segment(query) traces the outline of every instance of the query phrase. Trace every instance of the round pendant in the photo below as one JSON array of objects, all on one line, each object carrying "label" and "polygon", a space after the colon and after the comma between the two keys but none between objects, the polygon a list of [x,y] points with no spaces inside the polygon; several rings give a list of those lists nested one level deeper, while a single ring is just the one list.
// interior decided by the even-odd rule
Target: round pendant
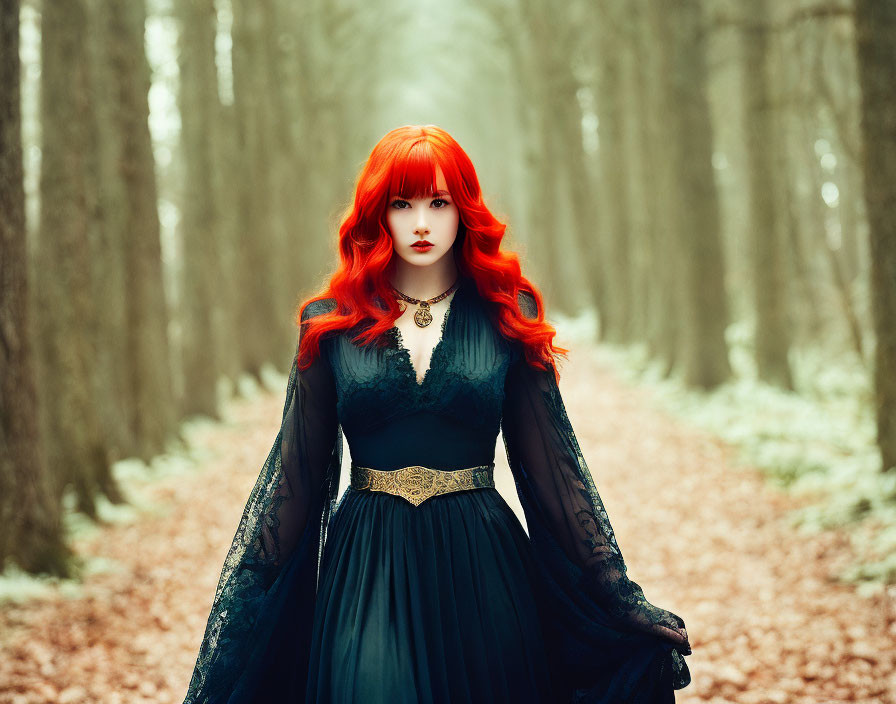
[{"label": "round pendant", "polygon": [[420,307],[414,314],[414,320],[418,327],[426,327],[432,322],[433,316],[429,310],[429,306],[426,302],[422,302]]}]

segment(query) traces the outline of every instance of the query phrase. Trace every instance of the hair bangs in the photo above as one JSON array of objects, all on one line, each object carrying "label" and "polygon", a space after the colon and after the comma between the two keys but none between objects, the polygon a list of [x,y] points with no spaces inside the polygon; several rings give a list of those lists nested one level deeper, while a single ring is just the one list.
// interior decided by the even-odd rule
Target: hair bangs
[{"label": "hair bangs", "polygon": [[421,139],[410,144],[407,150],[397,155],[393,162],[389,182],[389,197],[414,198],[421,198],[431,196],[437,189],[437,168],[440,164],[432,144],[427,140]]}]

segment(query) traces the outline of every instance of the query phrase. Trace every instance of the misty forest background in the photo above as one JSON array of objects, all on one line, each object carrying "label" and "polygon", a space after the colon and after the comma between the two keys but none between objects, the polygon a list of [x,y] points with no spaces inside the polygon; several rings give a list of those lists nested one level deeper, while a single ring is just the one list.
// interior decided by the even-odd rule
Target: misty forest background
[{"label": "misty forest background", "polygon": [[481,0],[463,3],[342,0],[183,0],[43,2],[0,0],[0,536],[0,567],[65,577],[78,572],[68,535],[78,520],[104,521],[104,511],[127,502],[126,466],[152,463],[183,446],[183,425],[198,416],[219,419],[221,404],[287,366],[295,345],[295,306],[323,282],[335,259],[335,232],[359,167],[383,133],[401,124],[435,123],[448,129],[471,154],[490,207],[510,224],[505,245],[522,253],[525,273],[544,291],[562,343],[591,340],[630,379],[652,386],[672,411],[721,435],[783,487],[815,496],[806,523],[855,526],[857,560],[849,578],[896,583],[896,91],[896,6],[893,2],[830,0]]}]

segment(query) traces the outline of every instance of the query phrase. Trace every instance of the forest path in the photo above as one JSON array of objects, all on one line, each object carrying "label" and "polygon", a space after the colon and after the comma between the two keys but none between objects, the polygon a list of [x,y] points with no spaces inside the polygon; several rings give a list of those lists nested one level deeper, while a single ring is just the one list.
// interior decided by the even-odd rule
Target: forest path
[{"label": "forest path", "polygon": [[[788,523],[788,511],[800,502],[765,484],[758,470],[737,465],[735,451],[707,433],[685,425],[660,410],[647,389],[632,387],[586,353],[573,354],[563,369],[561,391],[581,447],[608,512],[632,579],[641,584],[650,602],[683,616],[694,652],[687,657],[693,683],[676,694],[678,701],[769,703],[896,702],[896,627],[891,597],[860,597],[854,587],[832,582],[829,575],[851,558],[848,538],[838,530],[810,536],[798,534]],[[57,597],[0,608],[0,703],[177,703],[183,700],[222,565],[246,499],[278,429],[283,391],[228,405],[226,422],[197,428],[190,437],[207,455],[193,474],[154,481],[146,495],[169,506],[167,515],[147,515],[135,524],[109,527],[76,544],[78,552],[112,560],[120,571],[91,575],[78,598]],[[519,510],[500,438],[497,452],[499,490]]]}]

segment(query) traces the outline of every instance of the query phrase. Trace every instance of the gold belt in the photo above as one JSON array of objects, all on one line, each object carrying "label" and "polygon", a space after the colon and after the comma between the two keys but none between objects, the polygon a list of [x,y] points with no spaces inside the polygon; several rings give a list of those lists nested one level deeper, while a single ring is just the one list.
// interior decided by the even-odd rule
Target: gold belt
[{"label": "gold belt", "polygon": [[436,495],[478,488],[495,486],[493,477],[494,463],[456,470],[441,470],[420,466],[409,466],[389,471],[351,465],[351,487],[360,490],[382,491],[402,497],[415,506],[419,506],[423,501]]}]

